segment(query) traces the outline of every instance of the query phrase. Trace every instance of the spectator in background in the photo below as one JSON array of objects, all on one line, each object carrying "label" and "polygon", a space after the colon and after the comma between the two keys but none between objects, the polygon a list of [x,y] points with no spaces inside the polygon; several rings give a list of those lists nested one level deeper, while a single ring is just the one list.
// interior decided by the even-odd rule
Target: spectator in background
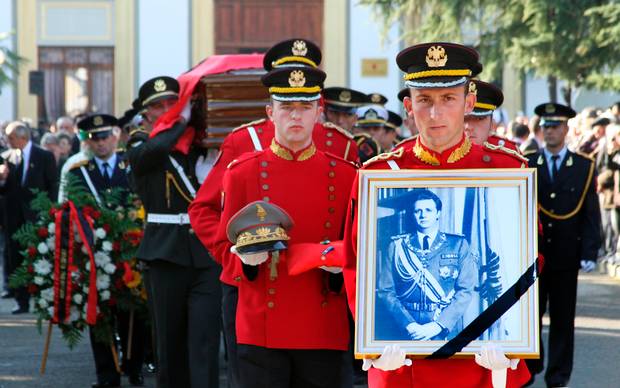
[{"label": "spectator in background", "polygon": [[612,116],[611,119],[612,120],[614,124],[620,124],[620,101],[619,101],[615,103],[609,109]]},{"label": "spectator in background", "polygon": [[527,140],[521,144],[520,148],[522,153],[527,154],[525,153],[535,152],[542,148],[544,144],[543,134],[540,125],[540,116],[534,115],[530,120],[528,126],[530,130],[530,134]]},{"label": "spectator in background", "polygon": [[511,140],[516,143],[519,147],[528,139],[530,131],[528,126],[522,123],[515,122],[511,122],[510,129]]},{"label": "spectator in background", "polygon": [[579,152],[585,153],[591,157],[596,158],[599,151],[601,149],[605,150],[606,134],[606,128],[611,122],[609,118],[601,117],[591,123],[591,129],[585,133],[578,148]]},{"label": "spectator in background", "polygon": [[57,119],[55,127],[57,132],[64,132],[71,135],[71,143],[70,156],[80,151],[80,140],[78,132],[76,125],[76,121],[70,117],[66,116],[63,116]]},{"label": "spectator in background", "polygon": [[57,136],[53,133],[49,132],[44,135],[41,140],[41,147],[53,153],[57,164],[59,163],[61,156],[61,151],[59,146],[59,142]]},{"label": "spectator in background", "polygon": [[614,176],[616,171],[620,168],[620,126],[616,125],[611,125],[607,127],[606,143],[601,143],[596,160],[596,166],[598,174],[597,179],[597,190],[601,210],[602,242],[602,255],[608,258],[613,258],[617,251],[617,244],[620,228],[618,213],[618,204],[615,204]]},{"label": "spectator in background", "polygon": [[60,154],[65,160],[72,154],[72,147],[73,137],[69,134],[63,131],[56,134],[58,141],[59,146]]}]

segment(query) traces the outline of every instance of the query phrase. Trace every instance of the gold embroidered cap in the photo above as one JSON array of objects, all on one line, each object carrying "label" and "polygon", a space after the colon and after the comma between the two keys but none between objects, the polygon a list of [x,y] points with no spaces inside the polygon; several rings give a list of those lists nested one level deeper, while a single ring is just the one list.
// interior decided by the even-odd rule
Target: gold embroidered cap
[{"label": "gold embroidered cap", "polygon": [[576,112],[571,108],[565,105],[554,103],[548,102],[550,103],[539,104],[534,110],[535,114],[541,117],[540,124],[542,126],[556,126],[563,122],[569,121],[567,120],[576,116]]},{"label": "gold embroidered cap", "polygon": [[269,88],[269,92],[274,100],[281,101],[313,101],[319,99],[323,83],[327,75],[322,71],[314,68],[286,67],[287,68],[275,69],[266,74],[262,78],[263,84]]},{"label": "gold embroidered cap", "polygon": [[368,98],[371,103],[384,106],[388,101],[387,97],[379,93],[370,93],[369,95],[368,93]]},{"label": "gold embroidered cap", "polygon": [[385,122],[386,129],[390,130],[395,130],[399,128],[403,123],[403,121],[402,117],[398,114],[392,111],[388,110],[388,118],[386,124]]},{"label": "gold embroidered cap", "polygon": [[165,99],[173,99],[178,98],[180,87],[176,79],[166,76],[158,76],[147,81],[139,88],[139,99],[143,108],[152,103]]},{"label": "gold embroidered cap", "polygon": [[475,116],[487,116],[492,114],[494,110],[501,106],[504,99],[502,91],[497,87],[495,85],[478,80],[470,80],[469,90],[470,92],[476,94],[477,100],[474,106],[474,110],[469,114]]},{"label": "gold embroidered cap", "polygon": [[326,108],[330,110],[351,113],[355,113],[356,108],[362,105],[370,102],[366,94],[353,89],[341,87],[328,87],[323,90],[323,96]]},{"label": "gold embroidered cap", "polygon": [[86,135],[88,139],[93,139],[106,138],[111,134],[113,127],[118,126],[118,122],[115,116],[104,114],[93,114],[95,115],[90,115],[84,118],[77,123],[77,127]]},{"label": "gold embroidered cap", "polygon": [[305,39],[295,38],[282,41],[271,47],[264,56],[263,63],[265,70],[270,71],[275,68],[292,67],[309,67],[316,68],[321,64],[322,54],[319,47],[314,43]]},{"label": "gold embroidered cap", "polygon": [[482,71],[482,66],[479,62],[479,56],[476,50],[459,44],[444,42],[432,42],[412,46],[401,51],[396,58],[399,68],[405,72],[405,86],[412,88],[441,88],[452,87],[464,84],[469,79]]},{"label": "gold embroidered cap", "polygon": [[265,201],[255,201],[245,206],[236,213],[230,220],[227,225],[227,237],[236,247],[238,253],[253,253],[286,249],[289,237],[287,232],[293,227],[293,222],[288,214],[281,208],[275,205]]},{"label": "gold embroidered cap", "polygon": [[362,127],[381,126],[385,125],[388,119],[388,112],[383,106],[379,105],[369,105],[358,108],[356,112],[358,119],[355,126]]}]

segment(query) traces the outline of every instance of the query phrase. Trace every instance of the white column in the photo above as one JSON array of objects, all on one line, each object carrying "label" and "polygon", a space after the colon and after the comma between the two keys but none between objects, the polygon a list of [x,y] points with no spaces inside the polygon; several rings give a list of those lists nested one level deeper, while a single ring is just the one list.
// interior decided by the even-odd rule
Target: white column
[{"label": "white column", "polygon": [[[3,87],[0,91],[0,122],[13,120],[18,118],[15,115],[15,93],[13,85],[9,84]],[[0,0],[0,33],[8,32],[15,29],[13,17],[14,19],[13,0]],[[14,47],[13,43],[14,35],[9,38],[0,42],[1,47],[6,47],[14,51]]]}]

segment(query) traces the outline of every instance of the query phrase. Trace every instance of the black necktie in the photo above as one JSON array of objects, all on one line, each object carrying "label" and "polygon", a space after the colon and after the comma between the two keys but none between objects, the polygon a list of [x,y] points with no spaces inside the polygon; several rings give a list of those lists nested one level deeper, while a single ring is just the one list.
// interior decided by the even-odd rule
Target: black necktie
[{"label": "black necktie", "polygon": [[557,162],[559,158],[559,155],[552,155],[551,160],[552,158],[552,180],[555,180],[557,177],[558,173],[558,169]]},{"label": "black necktie", "polygon": [[110,166],[107,161],[102,164],[103,168],[103,177],[106,184],[109,185],[110,183],[110,176],[108,170],[108,169]]},{"label": "black necktie", "polygon": [[429,236],[424,236],[423,239],[422,249],[424,250],[428,250],[429,248]]}]

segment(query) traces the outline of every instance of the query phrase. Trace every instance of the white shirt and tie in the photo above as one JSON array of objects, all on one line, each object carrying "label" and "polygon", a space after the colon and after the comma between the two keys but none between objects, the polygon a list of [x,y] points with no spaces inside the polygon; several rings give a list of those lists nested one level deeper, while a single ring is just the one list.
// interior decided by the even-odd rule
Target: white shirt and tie
[{"label": "white shirt and tie", "polygon": [[111,180],[113,173],[115,165],[116,166],[117,156],[115,152],[109,159],[103,160],[97,157],[94,157],[95,162],[102,176],[107,179]]},{"label": "white shirt and tie", "polygon": [[434,229],[428,233],[423,233],[417,230],[417,234],[419,245],[423,250],[429,250],[436,237],[438,233],[438,229]]},{"label": "white shirt and tie", "polygon": [[543,152],[546,160],[549,174],[550,178],[551,176],[551,181],[553,181],[557,178],[554,175],[554,163],[555,165],[555,171],[558,172],[566,156],[568,150],[565,145],[557,154],[552,154],[548,149],[544,148]]}]

